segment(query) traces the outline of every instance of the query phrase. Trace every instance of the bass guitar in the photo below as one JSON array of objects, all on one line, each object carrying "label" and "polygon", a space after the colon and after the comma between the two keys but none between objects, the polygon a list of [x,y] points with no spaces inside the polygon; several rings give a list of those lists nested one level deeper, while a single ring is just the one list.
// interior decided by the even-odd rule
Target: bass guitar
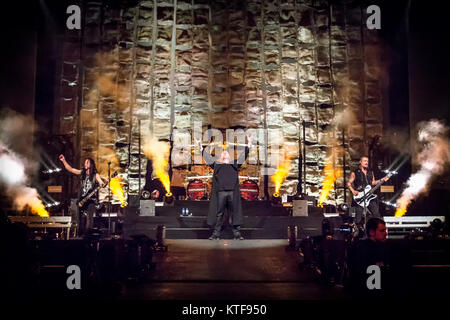
[{"label": "bass guitar", "polygon": [[[84,197],[80,200],[78,201],[78,205],[80,208],[83,207],[86,202],[95,194],[96,194],[98,190],[102,188],[100,185],[99,185],[90,192]],[[114,178],[118,175],[117,172],[114,172],[110,179],[108,181],[106,185],[110,185],[109,184],[112,178]]]},{"label": "bass guitar", "polygon": [[[370,186],[372,185],[367,185],[363,190],[358,192],[358,194],[353,196],[354,201],[360,206],[363,207],[367,207],[372,200],[378,197],[377,196],[377,195],[373,193],[386,181],[381,180],[380,182],[373,187]],[[392,172],[389,172],[386,176],[388,179],[394,174],[396,173]]]}]

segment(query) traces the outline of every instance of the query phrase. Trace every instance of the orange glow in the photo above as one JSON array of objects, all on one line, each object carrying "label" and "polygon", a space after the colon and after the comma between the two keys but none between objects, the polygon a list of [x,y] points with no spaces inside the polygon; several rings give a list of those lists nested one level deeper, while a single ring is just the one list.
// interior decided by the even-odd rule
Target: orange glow
[{"label": "orange glow", "polygon": [[291,161],[289,158],[285,158],[282,162],[278,167],[275,173],[272,177],[272,181],[273,181],[275,185],[274,196],[277,197],[279,196],[279,192],[282,184],[287,176],[288,176],[291,163]]},{"label": "orange glow", "polygon": [[[323,204],[326,200],[331,190],[333,190],[335,182],[339,178],[343,177],[343,172],[342,168],[335,168],[333,162],[334,156],[328,156],[326,163],[327,163],[323,171],[324,177],[321,193],[318,203],[318,207],[323,207]],[[341,151],[336,149],[332,151],[334,152]]]},{"label": "orange glow", "polygon": [[165,142],[159,141],[155,138],[151,137],[153,138],[148,138],[144,146],[144,152],[147,157],[152,160],[152,164],[156,175],[162,183],[166,191],[166,195],[170,196],[170,179],[168,173],[168,162],[170,150],[169,144]]},{"label": "orange glow", "polygon": [[122,208],[128,205],[126,204],[124,193],[121,185],[122,179],[119,177],[114,177],[116,178],[112,178],[109,185],[110,185],[111,192],[118,197],[119,201],[121,202],[121,206]]},{"label": "orange glow", "polygon": [[48,212],[45,208],[45,207],[40,200],[39,203],[33,204],[31,207],[33,213],[38,215],[41,217],[49,217],[49,213]]},{"label": "orange glow", "polygon": [[[410,204],[410,200],[408,199],[399,199],[399,201],[397,203],[398,206],[395,213],[395,217],[400,217],[404,216],[407,210],[408,205]],[[402,200],[404,201],[401,201]]]},{"label": "orange glow", "polygon": [[14,200],[14,203],[17,209],[21,210],[28,206],[31,209],[32,213],[40,216],[41,217],[49,217],[49,214],[42,202],[39,198],[37,193],[35,189],[26,187],[22,190],[21,194],[18,194]]}]

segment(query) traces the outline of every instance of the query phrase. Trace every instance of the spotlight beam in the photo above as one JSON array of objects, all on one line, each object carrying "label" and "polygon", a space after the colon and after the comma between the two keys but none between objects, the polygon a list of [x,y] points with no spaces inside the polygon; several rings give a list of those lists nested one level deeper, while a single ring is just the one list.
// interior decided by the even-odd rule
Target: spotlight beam
[{"label": "spotlight beam", "polygon": [[[399,168],[409,159],[410,155],[406,153],[402,153],[404,154],[399,155],[390,165],[387,170],[390,171],[398,171]],[[395,167],[397,169],[393,170],[391,170]],[[400,163],[398,166],[397,163],[400,162]]]}]

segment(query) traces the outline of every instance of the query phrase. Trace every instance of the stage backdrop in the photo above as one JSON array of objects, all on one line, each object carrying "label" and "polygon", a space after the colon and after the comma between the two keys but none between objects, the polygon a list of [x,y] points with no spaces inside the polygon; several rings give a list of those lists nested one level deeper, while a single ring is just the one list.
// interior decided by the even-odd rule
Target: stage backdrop
[{"label": "stage backdrop", "polygon": [[[293,155],[290,173],[282,188],[282,192],[295,193],[299,178],[299,156],[304,146],[306,152],[303,191],[311,195],[319,196],[323,176],[322,172],[330,147],[344,144],[346,171],[364,153],[371,138],[382,133],[382,105],[383,69],[379,60],[379,38],[377,30],[368,30],[366,8],[349,1],[337,4],[326,1],[244,0],[240,1],[222,0],[156,1],[117,1],[114,6],[102,1],[79,2],[83,17],[81,30],[67,30],[64,40],[59,88],[58,119],[61,134],[72,134],[77,161],[89,156],[96,160],[103,175],[107,172],[107,162],[111,161],[112,171],[120,171],[125,183],[125,193],[137,195],[139,187],[139,158],[141,158],[141,187],[145,185],[146,157],[138,145],[140,123],[141,131],[149,129],[156,138],[169,139],[173,128],[193,129],[193,121],[202,121],[204,127],[226,128],[237,126],[282,130],[285,148]],[[342,202],[344,195],[344,178],[338,178],[335,191],[329,195],[329,203]],[[330,126],[335,115],[344,109],[355,117],[342,120],[347,126]],[[242,175],[260,175],[258,165],[245,165]],[[193,166],[180,171],[184,175],[207,171]],[[338,156],[333,159],[336,168],[343,168],[344,156]],[[264,185],[260,179],[261,194]]]}]

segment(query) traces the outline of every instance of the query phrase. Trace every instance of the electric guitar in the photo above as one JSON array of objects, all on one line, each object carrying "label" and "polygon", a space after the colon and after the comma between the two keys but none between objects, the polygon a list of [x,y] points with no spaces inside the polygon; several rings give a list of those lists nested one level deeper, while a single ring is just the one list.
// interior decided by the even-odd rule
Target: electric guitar
[{"label": "electric guitar", "polygon": [[[360,206],[365,207],[367,207],[372,200],[378,197],[377,196],[377,195],[373,193],[386,181],[381,180],[378,184],[373,187],[370,186],[372,185],[367,185],[363,190],[358,192],[358,194],[353,196],[354,201]],[[385,176],[389,179],[394,173],[395,172],[390,172]]]},{"label": "electric guitar", "polygon": [[[102,188],[100,185],[99,185],[90,192],[84,197],[80,200],[78,201],[78,205],[80,208],[84,206],[84,205],[98,190]],[[114,172],[110,179],[108,181],[106,185],[109,185],[111,179],[116,177],[117,176],[117,172]]]}]

